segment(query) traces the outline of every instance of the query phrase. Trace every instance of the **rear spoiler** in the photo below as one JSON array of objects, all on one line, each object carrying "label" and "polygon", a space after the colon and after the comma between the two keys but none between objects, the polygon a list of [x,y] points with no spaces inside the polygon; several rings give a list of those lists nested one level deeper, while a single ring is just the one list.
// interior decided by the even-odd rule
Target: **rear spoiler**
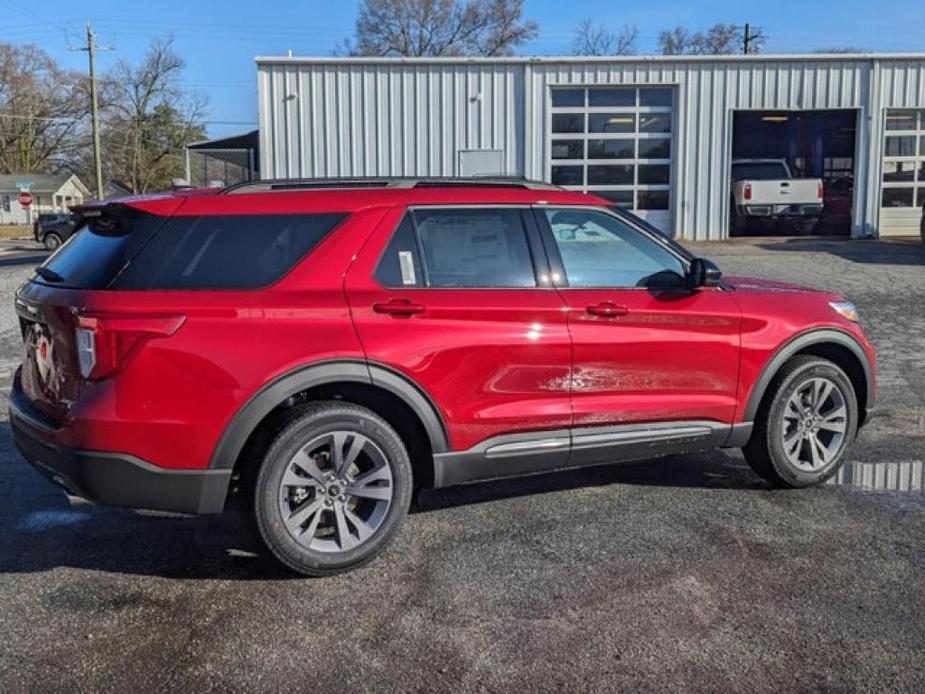
[{"label": "rear spoiler", "polygon": [[117,202],[96,201],[89,203],[71,206],[70,211],[78,216],[77,226],[92,225],[95,232],[107,235],[119,235],[125,231],[125,224],[130,221],[138,214],[138,210]]}]

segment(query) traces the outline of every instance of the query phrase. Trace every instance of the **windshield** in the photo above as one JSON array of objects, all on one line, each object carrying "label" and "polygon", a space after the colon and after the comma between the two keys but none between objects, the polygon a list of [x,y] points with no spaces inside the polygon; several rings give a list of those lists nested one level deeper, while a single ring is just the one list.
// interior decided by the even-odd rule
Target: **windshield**
[{"label": "windshield", "polygon": [[732,177],[733,181],[750,180],[774,180],[789,179],[787,168],[782,162],[754,162],[750,163],[734,163],[732,167]]}]

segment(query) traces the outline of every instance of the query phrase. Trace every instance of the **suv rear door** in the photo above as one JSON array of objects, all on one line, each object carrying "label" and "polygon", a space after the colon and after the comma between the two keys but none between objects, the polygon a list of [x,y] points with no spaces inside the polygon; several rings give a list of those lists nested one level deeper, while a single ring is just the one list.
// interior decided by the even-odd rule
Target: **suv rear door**
[{"label": "suv rear door", "polygon": [[543,467],[565,462],[568,452],[568,431],[572,416],[568,390],[571,348],[562,299],[551,285],[534,220],[528,206],[395,207],[386,215],[346,275],[346,288],[354,322],[369,361],[397,370],[425,391],[437,405],[447,425],[452,450],[462,451],[497,435],[529,431],[560,430],[562,440],[543,455]]},{"label": "suv rear door", "polygon": [[[559,291],[568,308],[569,328],[573,343],[572,401],[575,419],[572,464],[591,462],[582,458],[581,441],[583,428],[625,424],[692,421],[733,422],[739,364],[741,315],[729,293],[719,288],[685,289],[683,283],[687,260],[669,246],[602,208],[536,206],[535,212]],[[584,455],[611,455],[603,445]]]}]

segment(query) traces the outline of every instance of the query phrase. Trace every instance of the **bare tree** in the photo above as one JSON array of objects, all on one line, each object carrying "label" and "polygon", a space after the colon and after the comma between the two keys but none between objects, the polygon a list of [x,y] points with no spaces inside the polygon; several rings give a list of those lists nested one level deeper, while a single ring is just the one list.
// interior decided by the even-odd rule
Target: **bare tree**
[{"label": "bare tree", "polygon": [[[693,32],[683,27],[679,27],[661,32],[658,40],[661,53],[667,55],[715,55],[732,54],[742,52],[744,45],[744,28],[738,25],[718,23],[703,32]],[[751,26],[749,36],[749,53],[760,53],[766,38],[759,27]]]},{"label": "bare tree", "polygon": [[63,70],[46,53],[32,45],[20,46],[0,44],[0,173],[48,173],[65,169],[69,161],[78,156],[81,148],[87,145],[85,117],[88,111],[85,80],[80,74]]},{"label": "bare tree", "polygon": [[364,0],[356,24],[354,43],[347,42],[337,51],[354,55],[381,56],[459,56],[466,55],[497,56],[511,54],[515,48],[535,37],[538,32],[536,22],[522,20],[523,0]]},{"label": "bare tree", "polygon": [[692,34],[686,29],[680,26],[669,30],[662,31],[659,36],[658,41],[661,53],[665,55],[680,55],[692,53]]},{"label": "bare tree", "polygon": [[106,77],[103,86],[103,136],[104,167],[109,177],[136,194],[169,187],[172,179],[183,175],[182,149],[185,144],[206,137],[203,122],[206,104],[200,96],[184,92],[179,84],[185,61],[172,49],[172,40],[153,41],[139,65],[119,62]]},{"label": "bare tree", "polygon": [[[742,51],[743,41],[743,28],[736,25],[719,23],[702,32],[695,35],[693,41],[695,53],[705,55],[717,55],[738,53]],[[758,52],[758,46],[753,49],[749,49],[753,52]]]},{"label": "bare tree", "polygon": [[635,26],[625,25],[619,33],[611,31],[601,24],[595,24],[591,18],[584,18],[576,29],[572,47],[572,54],[590,56],[625,55],[633,55],[637,53],[638,30]]}]

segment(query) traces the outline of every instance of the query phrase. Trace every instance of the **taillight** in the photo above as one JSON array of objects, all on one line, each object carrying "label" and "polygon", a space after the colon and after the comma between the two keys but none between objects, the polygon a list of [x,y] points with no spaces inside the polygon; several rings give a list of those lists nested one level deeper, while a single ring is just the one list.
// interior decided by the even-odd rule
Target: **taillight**
[{"label": "taillight", "polygon": [[140,317],[89,315],[80,315],[75,333],[78,360],[81,376],[88,380],[100,380],[118,372],[135,356],[145,343],[152,339],[167,337],[174,334],[182,325],[185,320],[185,316],[158,316]]},{"label": "taillight", "polygon": [[818,185],[817,196],[820,200],[824,199],[824,184],[821,180]]},{"label": "taillight", "polygon": [[84,327],[78,327],[75,332],[79,366],[81,377],[88,379],[96,366],[96,352],[95,333],[93,329]]},{"label": "taillight", "polygon": [[751,184],[745,184],[743,192],[743,196],[745,200],[752,200],[752,188]]}]

